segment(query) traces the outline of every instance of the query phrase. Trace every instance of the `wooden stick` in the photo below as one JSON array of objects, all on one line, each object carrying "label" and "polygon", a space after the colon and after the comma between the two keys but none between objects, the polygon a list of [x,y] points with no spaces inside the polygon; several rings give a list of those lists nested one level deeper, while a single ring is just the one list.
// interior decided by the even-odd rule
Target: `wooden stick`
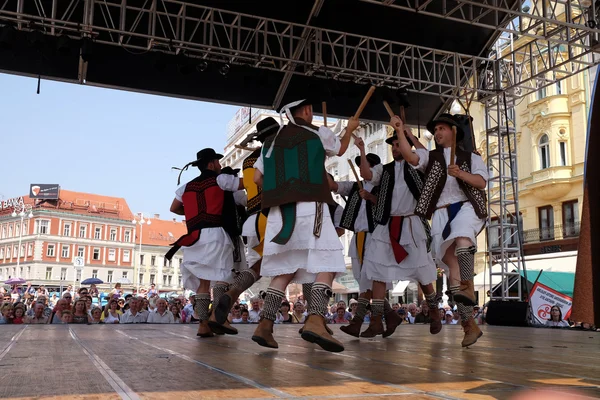
[{"label": "wooden stick", "polygon": [[369,100],[373,94],[376,88],[375,86],[371,86],[362,101],[357,111],[354,116],[357,120],[358,119],[366,106]]},{"label": "wooden stick", "polygon": [[451,153],[450,157],[450,161],[449,165],[455,165],[455,157],[456,145],[457,131],[456,126],[452,126],[452,134],[453,132],[452,140]]},{"label": "wooden stick", "polygon": [[359,189],[363,190],[362,182],[361,182],[357,173],[354,166],[353,162],[349,159],[347,160],[356,179],[359,187]]},{"label": "wooden stick", "polygon": [[383,103],[383,104],[387,111],[390,117],[391,118],[395,116],[395,115],[391,107],[388,102],[384,100]]},{"label": "wooden stick", "polygon": [[404,106],[400,106],[400,117],[404,124],[406,124],[406,119]]},{"label": "wooden stick", "polygon": [[322,111],[324,122],[324,126],[327,127],[327,112],[326,103],[324,100],[322,103]]},{"label": "wooden stick", "polygon": [[253,152],[254,151],[258,149],[259,148],[253,148],[242,146],[235,144],[237,145],[234,145],[235,148],[249,151]]}]

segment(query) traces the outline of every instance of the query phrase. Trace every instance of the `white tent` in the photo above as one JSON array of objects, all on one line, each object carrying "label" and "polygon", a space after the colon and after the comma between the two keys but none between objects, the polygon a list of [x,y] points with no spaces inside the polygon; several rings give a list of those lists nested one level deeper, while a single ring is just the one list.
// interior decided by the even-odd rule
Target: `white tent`
[{"label": "white tent", "polygon": [[403,296],[406,289],[410,282],[411,281],[399,281],[395,286],[392,291],[392,295],[395,296]]}]

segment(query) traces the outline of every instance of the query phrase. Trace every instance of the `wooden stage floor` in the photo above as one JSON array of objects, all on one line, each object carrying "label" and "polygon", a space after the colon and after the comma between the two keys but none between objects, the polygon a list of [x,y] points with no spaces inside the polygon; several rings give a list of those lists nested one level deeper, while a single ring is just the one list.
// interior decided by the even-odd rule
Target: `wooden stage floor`
[{"label": "wooden stage floor", "polygon": [[462,331],[459,326],[447,326],[436,336],[430,336],[426,325],[401,325],[392,338],[360,340],[349,337],[333,326],[335,336],[345,342],[346,352],[328,353],[301,339],[297,332],[299,325],[276,326],[275,333],[281,348],[274,350],[259,347],[250,338],[256,325],[238,325],[240,335],[205,339],[196,338],[196,325],[2,325],[0,329],[0,398],[171,399],[261,399],[265,398],[316,399],[510,399],[521,390],[534,387],[573,390],[594,398],[600,398],[600,333],[593,332],[484,326],[484,336],[470,349],[461,348]]}]

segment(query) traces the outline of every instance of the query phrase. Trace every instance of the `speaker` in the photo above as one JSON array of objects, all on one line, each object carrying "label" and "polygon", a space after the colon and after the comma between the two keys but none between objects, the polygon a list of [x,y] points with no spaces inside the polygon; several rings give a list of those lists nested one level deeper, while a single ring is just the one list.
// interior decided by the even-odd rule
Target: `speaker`
[{"label": "speaker", "polygon": [[474,119],[470,116],[459,114],[455,114],[454,117],[460,127],[464,133],[464,137],[459,146],[465,151],[471,153],[478,146],[474,143],[473,134],[471,130],[471,121]]},{"label": "speaker", "polygon": [[489,302],[486,315],[486,321],[489,325],[510,326],[521,326],[523,327],[528,326],[527,320],[529,303],[522,301],[509,301],[493,300]]}]

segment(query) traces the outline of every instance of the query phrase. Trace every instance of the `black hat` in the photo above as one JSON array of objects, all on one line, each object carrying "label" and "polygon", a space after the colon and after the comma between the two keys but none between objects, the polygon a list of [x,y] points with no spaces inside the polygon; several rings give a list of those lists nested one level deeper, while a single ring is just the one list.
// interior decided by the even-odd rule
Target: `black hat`
[{"label": "black hat", "polygon": [[[381,163],[381,161],[380,157],[373,153],[367,153],[366,158],[369,163],[373,167]],[[355,159],[355,164],[360,167],[361,158],[362,157],[358,156]]]},{"label": "black hat", "polygon": [[256,131],[249,134],[242,144],[242,146],[253,140],[261,141],[259,142],[263,143],[269,136],[276,134],[280,127],[279,123],[275,119],[271,117],[267,117],[256,124]]},{"label": "black hat", "polygon": [[219,160],[224,157],[222,156],[224,155],[216,153],[214,149],[210,148],[205,148],[198,152],[197,153],[197,157],[196,161],[192,162],[190,165],[194,166],[198,166],[201,161],[206,161]]},{"label": "black hat", "polygon": [[[395,140],[399,140],[398,139],[397,133],[394,133],[394,135],[386,139],[385,141],[388,145],[392,145]],[[408,137],[406,137],[406,138],[408,142],[411,146],[414,146],[413,142],[411,141],[413,140]]]},{"label": "black hat", "polygon": [[227,166],[223,168],[222,167],[221,172],[222,174],[226,174],[230,175],[237,176],[240,171],[240,169],[238,168],[234,169],[229,166]]},{"label": "black hat", "polygon": [[447,124],[451,126],[455,126],[457,130],[457,134],[456,141],[458,142],[462,140],[464,136],[464,133],[460,125],[454,116],[450,114],[445,113],[440,115],[439,117],[435,118],[429,122],[426,126],[428,131],[433,134],[435,133],[435,126],[439,123],[443,123]]}]

